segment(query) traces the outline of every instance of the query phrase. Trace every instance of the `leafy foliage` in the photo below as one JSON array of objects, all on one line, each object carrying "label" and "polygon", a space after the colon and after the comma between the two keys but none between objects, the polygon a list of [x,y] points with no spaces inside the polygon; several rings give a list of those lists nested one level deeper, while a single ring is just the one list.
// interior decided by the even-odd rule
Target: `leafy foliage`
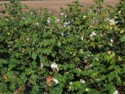
[{"label": "leafy foliage", "polygon": [[22,12],[23,6],[18,2],[14,1],[7,5],[5,13],[8,13],[9,16],[2,17],[0,20],[0,93],[4,94],[23,94],[39,94],[43,93],[50,94],[67,94],[113,94],[114,92],[125,93],[125,55],[124,57],[125,49],[125,30],[124,23],[125,25],[124,6],[124,0],[116,6],[116,8],[110,6],[106,8],[102,7],[103,0],[95,0],[96,5],[92,5],[91,7],[80,6],[78,2],[68,5],[68,9],[63,9],[61,13],[59,18],[54,16],[54,15],[46,10],[29,10],[26,12]]}]

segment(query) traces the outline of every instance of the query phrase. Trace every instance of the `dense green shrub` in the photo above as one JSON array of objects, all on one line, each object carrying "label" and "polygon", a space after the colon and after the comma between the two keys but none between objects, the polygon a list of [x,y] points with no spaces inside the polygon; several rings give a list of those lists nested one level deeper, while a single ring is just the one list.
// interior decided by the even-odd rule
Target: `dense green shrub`
[{"label": "dense green shrub", "polygon": [[36,11],[34,10],[30,10],[27,12],[22,11],[23,7],[20,3],[15,1],[10,3],[11,4],[6,5],[6,11],[4,12],[9,14],[9,16],[2,17],[0,20],[0,93],[3,94],[60,94],[119,94],[117,93],[124,94],[125,90],[125,52],[125,7],[124,9],[125,2],[124,0],[119,3],[115,8],[110,6],[105,8],[102,7],[102,1],[95,0],[96,4],[89,7],[82,6],[77,2],[72,3],[74,4],[69,5],[67,9],[61,11],[59,18],[54,16],[54,15],[46,10],[40,10]]}]

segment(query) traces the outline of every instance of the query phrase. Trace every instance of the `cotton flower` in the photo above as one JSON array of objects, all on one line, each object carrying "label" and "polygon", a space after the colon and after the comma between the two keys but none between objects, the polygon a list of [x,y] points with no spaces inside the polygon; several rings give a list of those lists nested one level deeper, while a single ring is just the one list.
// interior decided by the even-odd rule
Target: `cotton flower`
[{"label": "cotton flower", "polygon": [[59,70],[58,66],[54,61],[51,65],[52,70],[56,72],[60,71]]},{"label": "cotton flower", "polygon": [[83,83],[84,85],[85,81],[86,80],[81,79],[80,78],[80,83]]},{"label": "cotton flower", "polygon": [[56,78],[52,78],[52,80],[56,85],[60,83],[59,82]]},{"label": "cotton flower", "polygon": [[112,94],[119,94],[118,90],[114,90],[116,91]]},{"label": "cotton flower", "polygon": [[90,37],[96,36],[97,35],[94,30],[90,35]]}]

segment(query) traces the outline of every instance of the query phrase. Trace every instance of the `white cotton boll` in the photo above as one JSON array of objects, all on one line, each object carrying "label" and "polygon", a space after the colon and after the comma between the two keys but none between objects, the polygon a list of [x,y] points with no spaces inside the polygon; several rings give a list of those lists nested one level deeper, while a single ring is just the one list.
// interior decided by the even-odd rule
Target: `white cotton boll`
[{"label": "white cotton boll", "polygon": [[76,69],[80,72],[83,71],[79,68]]},{"label": "white cotton boll", "polygon": [[59,70],[58,66],[54,61],[51,65],[52,70],[56,72],[60,71]]},{"label": "white cotton boll", "polygon": [[59,22],[60,20],[61,19],[56,19],[55,23],[56,22]]},{"label": "white cotton boll", "polygon": [[116,91],[112,94],[119,94],[118,90],[114,90]]},{"label": "white cotton boll", "polygon": [[95,61],[99,61],[99,58],[95,58]]},{"label": "white cotton boll", "polygon": [[92,67],[92,64],[85,66],[85,69],[88,69]]},{"label": "white cotton boll", "polygon": [[65,15],[63,14],[65,13],[60,13],[61,16]]},{"label": "white cotton boll", "polygon": [[110,42],[113,43],[113,39],[110,39]]},{"label": "white cotton boll", "polygon": [[81,40],[85,39],[84,38],[84,36],[81,36]]},{"label": "white cotton boll", "polygon": [[41,68],[45,67],[44,66],[41,62],[40,67]]},{"label": "white cotton boll", "polygon": [[90,28],[95,27],[92,25],[90,25]]},{"label": "white cotton boll", "polygon": [[34,23],[38,26],[40,24],[38,23]]},{"label": "white cotton boll", "polygon": [[57,65],[54,61],[51,65],[52,70],[53,68],[57,68]]},{"label": "white cotton boll", "polygon": [[29,13],[32,15],[33,13],[34,12]]},{"label": "white cotton boll", "polygon": [[61,32],[61,35],[64,36],[64,34],[65,33]]},{"label": "white cotton boll", "polygon": [[84,14],[83,18],[85,19],[86,17]]},{"label": "white cotton boll", "polygon": [[90,35],[90,37],[96,36],[97,35],[94,30]]},{"label": "white cotton boll", "polygon": [[73,82],[68,83],[71,85],[72,83]]},{"label": "white cotton boll", "polygon": [[72,89],[71,85],[74,83],[70,82],[69,85],[70,85],[69,87],[70,91]]},{"label": "white cotton boll", "polygon": [[88,69],[89,67],[90,66],[85,66],[85,69]]},{"label": "white cotton boll", "polygon": [[86,80],[81,79],[80,78],[80,83],[83,83],[84,85],[85,81]]},{"label": "white cotton boll", "polygon": [[23,20],[27,19],[25,17],[21,17],[22,21]]},{"label": "white cotton boll", "polygon": [[117,25],[115,24],[118,22],[113,19],[109,19],[109,24],[112,25]]},{"label": "white cotton boll", "polygon": [[100,81],[100,79],[96,79],[96,81]]},{"label": "white cotton boll", "polygon": [[64,27],[68,26],[70,23],[71,22],[64,22]]},{"label": "white cotton boll", "polygon": [[50,24],[50,22],[51,24],[50,19],[48,16],[47,23]]},{"label": "white cotton boll", "polygon": [[89,90],[89,88],[87,88],[84,90],[88,92]]},{"label": "white cotton boll", "polygon": [[56,85],[60,83],[59,82],[56,78],[52,78],[52,80]]},{"label": "white cotton boll", "polygon": [[63,16],[66,18],[67,18],[67,15]]},{"label": "white cotton boll", "polygon": [[49,11],[50,14],[53,12]]},{"label": "white cotton boll", "polygon": [[69,88],[70,91],[72,89],[70,85]]}]

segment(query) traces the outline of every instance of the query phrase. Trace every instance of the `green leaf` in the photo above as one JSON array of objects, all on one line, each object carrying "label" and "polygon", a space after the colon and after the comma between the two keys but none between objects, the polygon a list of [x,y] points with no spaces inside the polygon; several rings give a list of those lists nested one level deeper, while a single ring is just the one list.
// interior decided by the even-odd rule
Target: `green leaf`
[{"label": "green leaf", "polygon": [[52,51],[51,47],[49,50],[49,48],[47,49],[43,49],[42,52],[44,54],[49,55]]},{"label": "green leaf", "polygon": [[106,86],[106,90],[108,91],[108,94],[113,94],[114,93],[116,89],[114,85],[112,84],[110,84]]},{"label": "green leaf", "polygon": [[39,90],[38,86],[33,86],[31,93],[32,94],[38,94]]},{"label": "green leaf", "polygon": [[125,42],[125,35],[123,35],[120,39],[121,42]]},{"label": "green leaf", "polygon": [[95,89],[90,89],[87,94],[102,94],[102,93]]},{"label": "green leaf", "polygon": [[32,58],[35,60],[36,60],[37,54],[38,53],[33,52],[32,54]]}]

